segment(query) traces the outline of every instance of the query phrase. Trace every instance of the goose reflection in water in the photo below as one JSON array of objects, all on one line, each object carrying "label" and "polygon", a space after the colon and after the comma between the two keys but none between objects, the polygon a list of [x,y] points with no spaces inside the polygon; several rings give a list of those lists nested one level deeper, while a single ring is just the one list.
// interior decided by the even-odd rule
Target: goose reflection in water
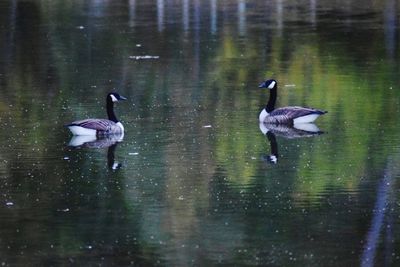
[{"label": "goose reflection in water", "polygon": [[118,144],[123,141],[124,134],[122,133],[120,134],[116,134],[108,135],[100,137],[92,136],[73,136],[68,144],[69,147],[78,148],[84,148],[95,149],[108,148],[107,155],[108,169],[116,170],[122,167],[122,163],[115,162],[115,150]]},{"label": "goose reflection in water", "polygon": [[276,139],[276,135],[287,139],[293,139],[307,137],[311,137],[325,133],[319,129],[316,125],[312,123],[296,124],[292,126],[286,125],[269,124],[265,123],[260,123],[259,126],[262,133],[266,135],[271,147],[271,154],[262,156],[263,160],[269,163],[276,164],[278,160],[278,147]]}]

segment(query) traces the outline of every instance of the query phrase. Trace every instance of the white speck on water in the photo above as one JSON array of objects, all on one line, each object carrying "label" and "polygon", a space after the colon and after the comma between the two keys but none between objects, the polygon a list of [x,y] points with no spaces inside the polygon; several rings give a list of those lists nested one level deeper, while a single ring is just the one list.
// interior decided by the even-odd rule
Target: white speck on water
[{"label": "white speck on water", "polygon": [[204,125],[203,128],[211,128],[213,126],[211,125]]},{"label": "white speck on water", "polygon": [[148,59],[159,59],[159,56],[145,55],[141,56],[129,56],[129,59],[139,60]]},{"label": "white speck on water", "polygon": [[139,44],[136,44],[136,47],[141,47],[143,45]]},{"label": "white speck on water", "polygon": [[62,159],[67,160],[71,159],[67,156],[66,156]]},{"label": "white speck on water", "polygon": [[78,28],[76,29],[80,29],[81,30],[85,28],[85,27],[81,25],[76,27]]},{"label": "white speck on water", "polygon": [[178,200],[184,200],[184,197],[182,195],[178,197]]},{"label": "white speck on water", "polygon": [[132,152],[128,153],[128,155],[139,155],[139,153],[137,152]]},{"label": "white speck on water", "polygon": [[15,204],[12,202],[6,202],[6,206],[13,206]]}]

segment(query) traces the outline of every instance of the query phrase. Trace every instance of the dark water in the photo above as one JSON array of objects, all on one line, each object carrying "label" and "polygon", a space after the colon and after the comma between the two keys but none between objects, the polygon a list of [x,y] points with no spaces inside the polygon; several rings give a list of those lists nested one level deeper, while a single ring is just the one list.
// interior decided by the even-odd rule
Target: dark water
[{"label": "dark water", "polygon": [[[0,2],[0,222],[0,264],[7,266],[153,266],[395,266],[400,264],[399,185],[400,171],[399,2],[394,0],[380,1],[248,1],[187,0],[129,1],[12,1]],[[271,76],[279,81],[278,105],[304,105],[329,110],[316,124],[323,134],[308,137],[290,138],[277,134],[265,136],[259,129],[258,113],[267,100],[268,93],[257,88],[260,81]],[[71,135],[63,125],[73,120],[91,117],[105,117],[104,98],[110,90],[116,90],[129,100],[117,104],[116,111],[126,130],[122,142],[103,140],[77,148],[69,147]],[[273,153],[278,157],[276,165],[268,161]]]}]

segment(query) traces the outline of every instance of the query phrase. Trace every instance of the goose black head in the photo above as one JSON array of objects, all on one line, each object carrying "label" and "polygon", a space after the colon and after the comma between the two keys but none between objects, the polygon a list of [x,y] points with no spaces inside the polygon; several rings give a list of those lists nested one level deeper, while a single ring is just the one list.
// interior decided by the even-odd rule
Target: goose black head
[{"label": "goose black head", "polygon": [[113,93],[109,93],[108,96],[110,99],[111,97],[112,102],[117,102],[121,100],[125,100],[128,99],[124,97],[115,92],[111,92]]},{"label": "goose black head", "polygon": [[259,88],[265,88],[272,89],[276,88],[277,84],[276,80],[272,79],[268,79],[270,80],[267,80],[263,82],[260,85],[259,83]]}]

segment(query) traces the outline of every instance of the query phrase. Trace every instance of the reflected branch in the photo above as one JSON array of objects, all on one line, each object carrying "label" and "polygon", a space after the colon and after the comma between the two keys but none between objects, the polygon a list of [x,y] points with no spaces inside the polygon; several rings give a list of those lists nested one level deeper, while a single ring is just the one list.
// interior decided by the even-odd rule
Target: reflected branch
[{"label": "reflected branch", "polygon": [[366,267],[373,266],[378,243],[380,234],[384,221],[384,217],[386,212],[388,191],[389,187],[389,183],[390,177],[385,174],[378,186],[377,199],[375,204],[373,217],[372,219],[371,226],[369,230],[366,238],[367,242],[364,248],[361,261],[361,266]]},{"label": "reflected branch", "polygon": [[[393,183],[393,177],[400,175],[400,168],[397,167],[398,161],[393,159],[389,159],[383,176],[378,185],[376,201],[373,211],[373,216],[371,221],[371,225],[366,237],[366,243],[361,258],[361,267],[367,267],[374,266],[374,263],[379,243],[380,235],[384,226],[385,222],[389,225],[391,225],[392,221],[388,213],[391,200],[389,199]],[[392,248],[390,244],[392,239],[393,234],[390,227],[386,227],[386,239],[385,254],[390,256],[386,260],[390,260]]]}]

